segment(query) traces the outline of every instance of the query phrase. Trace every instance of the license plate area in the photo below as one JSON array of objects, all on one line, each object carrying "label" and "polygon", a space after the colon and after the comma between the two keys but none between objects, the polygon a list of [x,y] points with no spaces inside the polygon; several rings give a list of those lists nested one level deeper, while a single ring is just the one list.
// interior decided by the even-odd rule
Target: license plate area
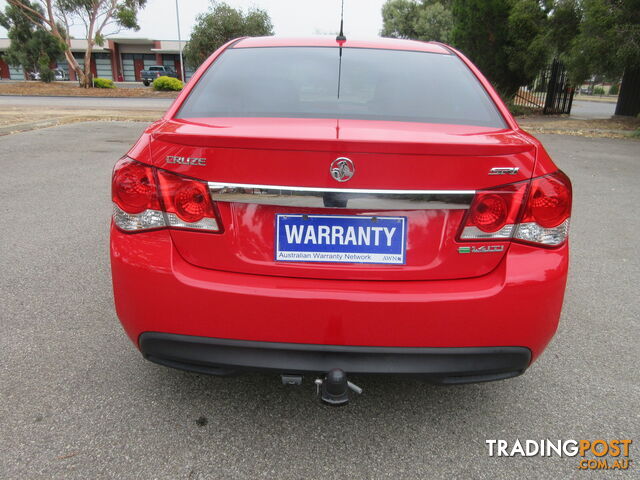
[{"label": "license plate area", "polygon": [[404,265],[406,261],[407,217],[297,214],[276,214],[275,261],[280,262],[347,263],[366,264]]}]

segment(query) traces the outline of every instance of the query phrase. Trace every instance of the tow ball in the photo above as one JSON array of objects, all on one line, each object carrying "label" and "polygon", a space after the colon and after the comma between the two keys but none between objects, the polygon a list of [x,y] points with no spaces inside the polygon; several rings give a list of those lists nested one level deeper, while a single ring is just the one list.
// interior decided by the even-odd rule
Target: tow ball
[{"label": "tow ball", "polygon": [[339,406],[346,405],[349,401],[349,389],[358,394],[362,394],[363,389],[347,380],[347,375],[342,369],[333,369],[328,372],[324,378],[319,378],[315,380],[316,390],[322,402],[332,406]]}]

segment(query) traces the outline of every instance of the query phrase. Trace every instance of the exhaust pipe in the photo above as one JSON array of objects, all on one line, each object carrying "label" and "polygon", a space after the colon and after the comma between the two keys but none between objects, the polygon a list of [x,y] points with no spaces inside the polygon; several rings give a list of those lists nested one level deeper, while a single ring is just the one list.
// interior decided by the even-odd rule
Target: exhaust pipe
[{"label": "exhaust pipe", "polygon": [[363,389],[348,381],[346,373],[342,370],[337,368],[329,371],[326,375],[324,379],[319,378],[315,380],[316,388],[322,402],[332,406],[341,406],[346,405],[349,401],[349,389],[358,394],[362,393]]}]

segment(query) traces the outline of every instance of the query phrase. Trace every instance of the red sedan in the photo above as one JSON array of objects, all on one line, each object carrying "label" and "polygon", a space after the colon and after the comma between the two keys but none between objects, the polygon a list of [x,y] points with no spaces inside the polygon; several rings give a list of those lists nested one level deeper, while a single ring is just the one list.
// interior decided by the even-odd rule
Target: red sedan
[{"label": "red sedan", "polygon": [[285,382],[298,383],[304,373],[324,376],[317,383],[346,382],[346,375],[374,373],[416,375],[437,383],[463,383],[502,379],[520,375],[540,355],[558,327],[567,275],[569,222],[572,196],[570,181],[554,164],[538,140],[521,130],[486,78],[462,54],[443,44],[384,39],[366,42],[313,39],[245,38],[225,44],[204,63],[162,119],[151,125],[115,167],[112,180],[111,264],[117,313],[128,335],[148,360],[172,367],[213,374],[259,369],[281,373]]}]

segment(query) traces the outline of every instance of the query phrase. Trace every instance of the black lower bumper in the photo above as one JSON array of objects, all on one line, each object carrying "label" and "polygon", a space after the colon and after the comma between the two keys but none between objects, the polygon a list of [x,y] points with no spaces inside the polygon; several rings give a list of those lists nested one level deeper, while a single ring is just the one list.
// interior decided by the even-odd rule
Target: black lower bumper
[{"label": "black lower bumper", "polygon": [[419,376],[435,383],[469,383],[496,380],[514,377],[523,373],[530,363],[531,351],[524,347],[485,347],[439,348],[344,346],[246,341],[201,337],[151,332],[140,335],[139,343],[143,356],[153,362],[170,367],[214,375],[232,374],[244,370],[270,371],[280,373],[302,374],[306,373],[321,374],[338,367],[349,374],[381,374]]}]

